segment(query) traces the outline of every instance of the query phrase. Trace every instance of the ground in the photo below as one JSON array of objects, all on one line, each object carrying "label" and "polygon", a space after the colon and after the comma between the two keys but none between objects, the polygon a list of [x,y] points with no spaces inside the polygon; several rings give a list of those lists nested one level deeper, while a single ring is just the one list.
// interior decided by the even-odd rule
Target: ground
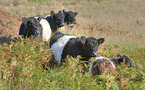
[{"label": "ground", "polygon": [[19,28],[21,23],[19,20],[19,16],[14,15],[16,16],[10,14],[10,13],[0,10],[0,18],[1,16],[0,21],[0,44],[5,43],[5,42],[10,43],[10,42],[12,39],[13,38],[17,36],[15,35],[18,35]]}]

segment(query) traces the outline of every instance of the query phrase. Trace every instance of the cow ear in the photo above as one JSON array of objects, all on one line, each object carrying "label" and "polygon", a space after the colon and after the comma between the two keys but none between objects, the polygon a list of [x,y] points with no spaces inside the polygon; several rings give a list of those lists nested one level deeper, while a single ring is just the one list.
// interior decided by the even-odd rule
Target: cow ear
[{"label": "cow ear", "polygon": [[54,11],[51,11],[51,16],[55,15]]},{"label": "cow ear", "polygon": [[36,18],[40,23],[41,19],[42,19],[44,18],[40,15],[36,16],[38,18]]},{"label": "cow ear", "polygon": [[28,19],[24,17],[22,17],[22,23],[26,24],[24,25],[27,26],[27,21]]},{"label": "cow ear", "polygon": [[51,18],[53,18],[55,14],[54,11],[51,11]]},{"label": "cow ear", "polygon": [[74,12],[75,16],[79,13],[75,12],[75,14]]},{"label": "cow ear", "polygon": [[66,12],[63,8],[63,12],[65,15]]},{"label": "cow ear", "polygon": [[123,57],[119,54],[117,54],[117,57],[119,58]]},{"label": "cow ear", "polygon": [[78,46],[79,44],[79,47],[83,47],[84,49],[86,40],[85,36],[81,36]]},{"label": "cow ear", "polygon": [[98,45],[102,44],[105,40],[104,38],[99,38],[98,41]]},{"label": "cow ear", "polygon": [[86,37],[85,36],[81,36],[81,43],[84,45],[86,41]]}]

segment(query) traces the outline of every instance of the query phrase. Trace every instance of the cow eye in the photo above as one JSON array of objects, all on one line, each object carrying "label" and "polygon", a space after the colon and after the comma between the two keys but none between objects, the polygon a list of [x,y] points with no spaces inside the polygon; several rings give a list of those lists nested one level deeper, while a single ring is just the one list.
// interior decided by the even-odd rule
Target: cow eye
[{"label": "cow eye", "polygon": [[55,16],[56,21],[57,19],[59,18]]},{"label": "cow eye", "polygon": [[31,23],[27,24],[30,26],[31,26]]},{"label": "cow eye", "polygon": [[86,46],[90,47],[90,44],[88,43],[87,42]]}]

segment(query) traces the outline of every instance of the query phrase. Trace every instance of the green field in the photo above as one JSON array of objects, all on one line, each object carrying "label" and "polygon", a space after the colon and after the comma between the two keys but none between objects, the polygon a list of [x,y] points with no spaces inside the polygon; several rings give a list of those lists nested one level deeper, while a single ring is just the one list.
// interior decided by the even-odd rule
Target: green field
[{"label": "green field", "polygon": [[[40,89],[38,90],[59,89],[73,89],[75,90],[102,89],[129,90],[127,89],[136,90],[145,90],[145,27],[145,9],[144,11],[145,1],[143,0],[104,0],[99,3],[94,0],[58,0],[60,1],[54,0],[0,0],[0,40],[2,40],[0,46],[0,89],[3,90],[11,89],[18,90],[28,89],[33,90]],[[31,43],[29,39],[21,39],[17,42],[11,42],[13,38],[18,36],[19,27],[21,23],[21,17],[29,17],[37,15],[41,15],[44,16],[50,13],[51,9],[57,12],[64,9],[67,11],[70,10],[78,12],[76,18],[77,22],[78,22],[70,33],[65,30],[59,30],[64,33],[68,33],[77,36],[84,36],[88,37],[92,36],[98,38],[102,37],[105,38],[105,43],[99,46],[98,52],[99,56],[104,56],[110,58],[116,57],[117,54],[126,55],[131,59],[135,68],[127,68],[124,64],[116,68],[117,74],[113,75],[107,73],[107,69],[104,74],[99,76],[92,77],[91,73],[87,71],[89,67],[87,65],[83,65],[82,66],[83,62],[79,61],[80,56],[76,59],[70,57],[66,58],[66,62],[61,67],[55,66],[53,61],[54,59],[49,47],[40,42],[35,42]],[[43,68],[44,64],[47,71]],[[11,44],[5,44],[9,42]]]}]

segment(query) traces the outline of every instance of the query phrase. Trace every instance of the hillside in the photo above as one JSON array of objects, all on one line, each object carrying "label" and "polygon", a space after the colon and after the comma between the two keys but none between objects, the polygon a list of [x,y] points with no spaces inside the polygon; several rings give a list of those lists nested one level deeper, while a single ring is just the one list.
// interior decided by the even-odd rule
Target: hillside
[{"label": "hillside", "polygon": [[18,19],[19,19],[19,16],[13,15],[12,15],[9,13],[2,10],[0,10],[0,18],[1,16],[0,21],[0,43],[4,43],[5,42],[9,43],[13,37],[18,35],[19,27],[21,23]]}]

